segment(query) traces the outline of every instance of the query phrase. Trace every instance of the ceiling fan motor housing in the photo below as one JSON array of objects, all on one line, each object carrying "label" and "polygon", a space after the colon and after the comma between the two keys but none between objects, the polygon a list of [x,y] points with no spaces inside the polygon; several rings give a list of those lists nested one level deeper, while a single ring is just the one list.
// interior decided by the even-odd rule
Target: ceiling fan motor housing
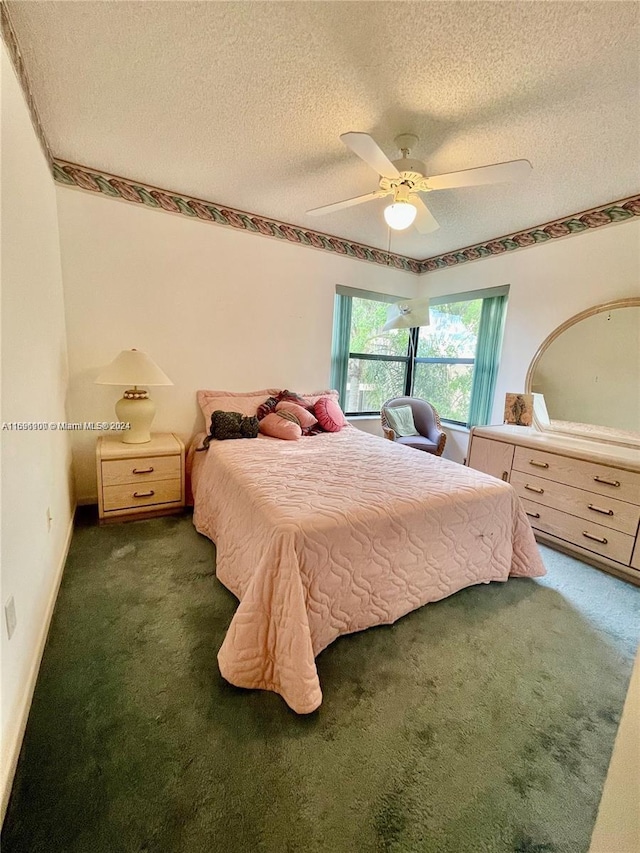
[{"label": "ceiling fan motor housing", "polygon": [[400,173],[407,172],[416,173],[422,178],[426,173],[426,168],[424,163],[420,160],[404,157],[393,162]]},{"label": "ceiling fan motor housing", "polygon": [[426,191],[424,172],[424,164],[416,160],[404,159],[393,162],[398,169],[400,176],[396,178],[388,178],[382,177],[379,184],[380,189],[388,193],[394,192],[399,188],[407,187],[409,191]]}]

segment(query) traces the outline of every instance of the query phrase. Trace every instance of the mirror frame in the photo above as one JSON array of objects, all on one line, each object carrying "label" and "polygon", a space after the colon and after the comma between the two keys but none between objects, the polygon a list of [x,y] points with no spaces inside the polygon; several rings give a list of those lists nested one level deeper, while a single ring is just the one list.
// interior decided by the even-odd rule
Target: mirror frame
[{"label": "mirror frame", "polygon": [[[536,352],[528,368],[525,381],[525,393],[531,393],[532,382],[534,373],[542,357],[553,342],[569,328],[583,320],[600,313],[620,308],[633,307],[640,307],[640,297],[629,297],[603,303],[581,312],[569,318],[548,335]],[[565,430],[547,427],[537,419],[534,410],[533,421],[535,426],[539,431],[572,436],[578,438],[595,440],[632,446],[640,445],[640,435],[637,442],[626,433],[621,431],[619,439],[607,428],[596,425],[584,424],[585,429]]]}]

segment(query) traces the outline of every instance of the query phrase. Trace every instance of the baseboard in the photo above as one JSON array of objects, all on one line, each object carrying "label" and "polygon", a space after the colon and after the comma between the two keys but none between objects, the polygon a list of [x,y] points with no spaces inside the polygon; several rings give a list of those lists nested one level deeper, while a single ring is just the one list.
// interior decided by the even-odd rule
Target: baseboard
[{"label": "baseboard", "polygon": [[54,581],[46,608],[40,634],[37,642],[18,717],[18,721],[7,745],[2,767],[0,781],[1,788],[0,821],[0,826],[4,819],[9,799],[26,727],[51,620],[55,606],[72,537],[74,526],[74,512],[72,512],[65,542],[58,564]]}]

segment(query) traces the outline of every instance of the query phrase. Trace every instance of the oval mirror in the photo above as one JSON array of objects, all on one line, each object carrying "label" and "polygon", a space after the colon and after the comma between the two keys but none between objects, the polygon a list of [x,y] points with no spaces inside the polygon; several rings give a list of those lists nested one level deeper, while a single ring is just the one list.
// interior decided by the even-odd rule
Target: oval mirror
[{"label": "oval mirror", "polygon": [[640,299],[636,297],[603,304],[580,313],[559,326],[543,343],[530,365],[526,380],[526,392],[543,394],[549,419],[547,425],[537,418],[536,423],[541,428],[585,437],[631,444],[640,444]]}]

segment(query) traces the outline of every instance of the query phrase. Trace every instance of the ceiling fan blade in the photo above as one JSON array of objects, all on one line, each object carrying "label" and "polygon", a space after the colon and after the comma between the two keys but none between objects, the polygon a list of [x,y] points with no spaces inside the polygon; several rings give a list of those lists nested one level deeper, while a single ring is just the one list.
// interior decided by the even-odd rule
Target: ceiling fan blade
[{"label": "ceiling fan blade", "polygon": [[532,165],[528,160],[522,159],[507,162],[454,172],[426,178],[425,182],[428,189],[435,190],[517,181],[526,178],[532,170]]},{"label": "ceiling fan blade", "polygon": [[415,228],[422,234],[426,234],[434,231],[441,227],[422,199],[417,196],[411,196],[410,201],[417,208],[417,215],[414,224]]},{"label": "ceiling fan blade", "polygon": [[382,196],[384,194],[379,191],[374,191],[367,194],[355,197],[331,204],[306,211],[307,215],[321,215],[349,207],[369,201]]},{"label": "ceiling fan blade", "polygon": [[380,148],[373,138],[368,134],[361,132],[348,132],[339,136],[343,143],[366,163],[374,169],[378,175],[388,178],[397,178],[401,175],[398,170]]}]

